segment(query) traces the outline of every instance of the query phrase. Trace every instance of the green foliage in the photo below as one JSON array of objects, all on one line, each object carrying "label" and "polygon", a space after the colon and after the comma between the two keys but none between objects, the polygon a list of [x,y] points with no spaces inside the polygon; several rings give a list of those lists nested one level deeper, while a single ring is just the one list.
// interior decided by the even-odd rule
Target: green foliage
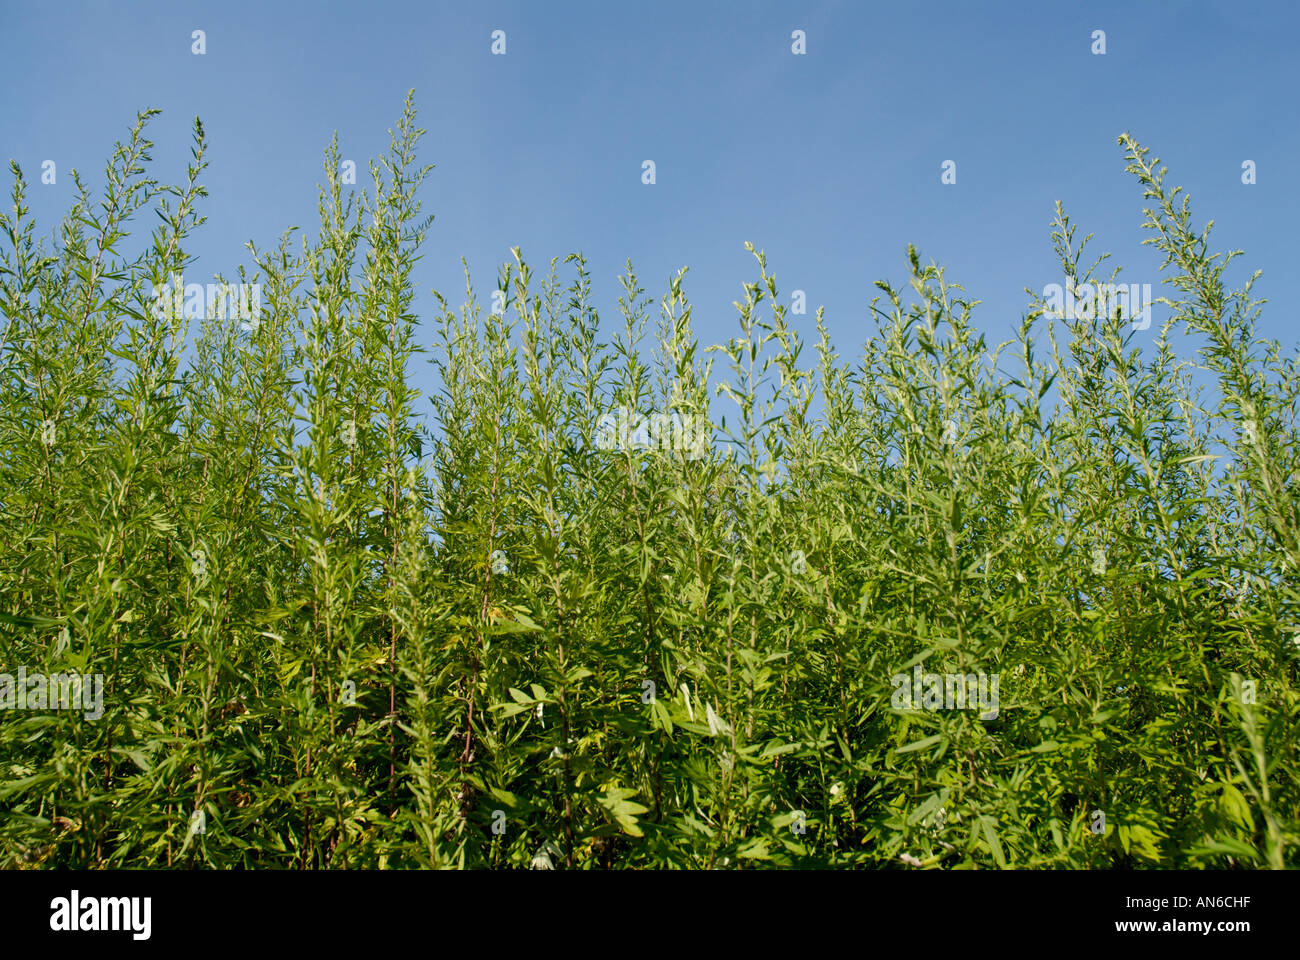
[{"label": "green foliage", "polygon": [[[0,865],[61,867],[862,867],[1293,867],[1297,838],[1297,566],[1300,562],[1296,361],[1253,333],[1262,302],[1224,285],[1224,266],[1145,150],[1121,137],[1174,298],[1168,323],[1140,349],[1124,318],[1052,319],[1035,295],[1014,341],[990,350],[970,322],[975,303],[909,246],[906,284],[877,283],[876,329],[856,363],[841,361],[818,311],[816,353],[806,355],[761,252],[739,308],[739,337],[705,350],[694,337],[682,271],[655,305],[628,264],[613,339],[602,341],[585,260],[573,255],[538,277],[516,248],[498,276],[500,313],[481,309],[466,272],[466,303],[418,326],[411,274],[431,218],[420,219],[416,115],[410,100],[366,191],[343,190],[337,142],[326,152],[318,237],[250,253],[262,310],[245,328],[214,311],[202,318],[186,363],[187,321],[155,312],[149,293],[192,263],[184,245],[201,220],[205,135],[196,121],[193,161],[179,187],[148,180],[147,112],[113,154],[98,205],[82,185],[50,251],[35,239],[18,166],[0,254],[0,508],[0,672],[103,674],[103,712],[13,709],[0,714]],[[606,441],[607,413],[718,415],[703,455]],[[896,678],[914,670],[998,678],[993,714],[896,699]],[[1058,207],[1052,240],[1070,281],[1093,282],[1070,221]],[[438,375],[428,420],[408,372],[426,348]],[[128,253],[128,221],[150,206],[160,215],[149,244]],[[1178,359],[1173,333],[1192,336],[1197,360]]]}]

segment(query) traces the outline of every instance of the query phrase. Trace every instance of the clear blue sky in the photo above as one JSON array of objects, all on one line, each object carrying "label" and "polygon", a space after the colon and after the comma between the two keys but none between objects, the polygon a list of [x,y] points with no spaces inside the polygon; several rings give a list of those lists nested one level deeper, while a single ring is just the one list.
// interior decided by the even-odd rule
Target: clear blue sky
[{"label": "clear blue sky", "polygon": [[[586,253],[607,335],[616,323],[617,274],[629,257],[655,300],[683,264],[700,338],[717,343],[736,333],[734,301],[757,270],[743,242],[765,249],[782,293],[806,290],[810,310],[793,321],[810,342],[820,304],[841,353],[855,355],[869,329],[872,280],[903,280],[909,241],[982,302],[975,319],[994,343],[1008,337],[1026,307],[1024,290],[1061,280],[1048,237],[1056,199],[1131,282],[1159,283],[1157,254],[1141,246],[1141,192],[1114,141],[1127,129],[1170,167],[1170,181],[1188,188],[1197,224],[1213,217],[1217,249],[1245,248],[1229,280],[1263,269],[1256,292],[1278,302],[1290,291],[1299,254],[1298,4],[1127,0],[1112,3],[838,2],[236,2],[2,3],[0,8],[0,60],[4,65],[0,156],[17,159],[32,182],[31,204],[47,235],[72,200],[71,166],[98,185],[113,141],[124,136],[138,110],[158,106],[154,176],[171,183],[183,177],[192,119],[200,115],[210,138],[208,221],[191,249],[201,258],[186,279],[201,283],[246,261],[245,240],[270,247],[289,224],[314,230],[323,151],[334,131],[365,186],[365,160],[384,149],[407,90],[414,87],[425,137],[422,158],[436,165],[423,196],[435,218],[418,276],[420,312],[433,311],[432,287],[459,305],[464,255],[483,302],[513,244],[538,268],[575,250]],[[1261,332],[1295,345],[1294,311],[1269,306]],[[41,161],[57,161],[57,185],[40,186]],[[491,32],[506,30],[507,54],[491,55]],[[1241,185],[1241,163],[1256,161],[1258,184]],[[790,52],[794,29],[807,31],[807,55]],[[1106,55],[1090,53],[1094,29],[1106,30]],[[206,55],[190,53],[194,29],[206,31]],[[956,185],[939,181],[945,159],[957,164]],[[640,182],[645,159],[657,163],[657,184]],[[1166,311],[1158,306],[1149,336],[1155,336]]]}]

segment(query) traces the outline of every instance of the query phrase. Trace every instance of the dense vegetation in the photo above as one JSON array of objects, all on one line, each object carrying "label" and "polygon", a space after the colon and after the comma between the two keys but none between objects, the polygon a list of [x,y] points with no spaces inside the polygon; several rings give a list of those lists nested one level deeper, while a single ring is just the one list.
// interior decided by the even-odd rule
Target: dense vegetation
[{"label": "dense vegetation", "polygon": [[[257,249],[234,283],[261,283],[260,315],[244,324],[212,311],[194,328],[151,296],[192,262],[186,242],[202,221],[205,134],[196,121],[193,163],[178,187],[150,180],[146,112],[111,158],[101,200],[82,186],[51,247],[37,240],[15,164],[12,211],[1,218],[0,672],[103,674],[103,716],[44,709],[0,711],[0,865],[33,867],[734,867],[752,865],[910,867],[1279,867],[1296,863],[1300,531],[1296,361],[1252,333],[1262,302],[1224,284],[1225,266],[1145,148],[1120,137],[1164,265],[1170,321],[1141,333],[1121,316],[1051,318],[1033,293],[1016,340],[992,351],[975,329],[963,291],[909,248],[906,284],[877,283],[874,335],[852,359],[835,352],[818,310],[816,348],[805,350],[761,253],[739,308],[739,336],[707,350],[697,342],[681,274],[655,303],[628,266],[617,323],[598,325],[584,258],[572,255],[539,275],[515,252],[498,277],[502,310],[480,307],[467,278],[467,304],[418,319],[411,274],[430,218],[421,218],[416,116],[409,100],[369,190],[343,186],[337,142],[326,152],[318,237]],[[923,670],[999,678],[997,715],[896,703],[894,676]],[[712,417],[714,440],[700,457],[599,434],[617,410]],[[1071,282],[1103,278],[1059,206],[1052,241]],[[423,398],[410,384],[413,363],[435,363],[438,392]],[[159,213],[150,241],[130,248],[129,222]]]}]

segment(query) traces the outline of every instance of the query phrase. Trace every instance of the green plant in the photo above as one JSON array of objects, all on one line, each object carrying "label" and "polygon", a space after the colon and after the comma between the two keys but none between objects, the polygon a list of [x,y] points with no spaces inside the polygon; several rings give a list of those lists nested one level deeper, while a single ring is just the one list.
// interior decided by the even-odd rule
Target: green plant
[{"label": "green plant", "polygon": [[[237,274],[261,291],[260,311],[240,325],[217,306],[200,319],[186,364],[187,319],[149,296],[191,266],[186,239],[202,222],[203,126],[183,185],[149,180],[145,112],[111,158],[102,203],[82,187],[50,250],[35,238],[17,165],[0,256],[0,674],[0,864],[73,867],[916,867],[1294,867],[1297,836],[1297,562],[1297,362],[1253,332],[1262,302],[1224,285],[1225,266],[1143,147],[1121,137],[1174,296],[1166,325],[1140,344],[1122,315],[1053,318],[1035,293],[1014,340],[990,350],[972,322],[976,304],[909,246],[905,284],[877,283],[875,331],[854,363],[841,359],[819,310],[813,354],[790,323],[762,251],[739,308],[739,337],[705,350],[695,336],[683,269],[656,305],[628,263],[614,336],[603,341],[585,260],[574,254],[538,277],[517,248],[496,279],[500,312],[481,309],[466,269],[466,304],[420,320],[411,275],[431,218],[420,218],[419,128],[410,98],[366,192],[343,189],[337,141],[326,151],[319,234],[294,251],[292,231]],[[13,702],[17,671],[104,677],[102,716]],[[661,431],[609,439],[607,415],[708,418],[712,442],[699,451]],[[1051,238],[1069,283],[1095,282],[1070,219],[1058,206]],[[410,367],[428,345],[438,381],[425,419]],[[140,252],[128,253],[128,221],[152,205],[162,220]],[[1174,331],[1194,337],[1194,360],[1174,351]]]}]

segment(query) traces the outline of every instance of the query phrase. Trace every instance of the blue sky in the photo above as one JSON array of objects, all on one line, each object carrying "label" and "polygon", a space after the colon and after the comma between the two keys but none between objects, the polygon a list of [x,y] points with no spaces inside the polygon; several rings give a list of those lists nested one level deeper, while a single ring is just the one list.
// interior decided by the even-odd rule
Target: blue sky
[{"label": "blue sky", "polygon": [[[201,116],[210,139],[207,221],[191,249],[200,259],[185,279],[201,283],[246,261],[245,240],[271,247],[289,224],[314,232],[323,150],[337,129],[343,157],[355,159],[364,186],[366,159],[383,151],[407,90],[416,89],[425,161],[436,164],[424,192],[425,212],[436,215],[417,277],[419,312],[432,314],[435,287],[455,306],[462,301],[464,255],[483,301],[514,244],[536,268],[576,250],[587,256],[607,339],[616,326],[617,273],[629,257],[656,301],[682,265],[700,339],[718,343],[737,333],[734,302],[758,271],[744,241],[763,248],[784,298],[802,288],[810,309],[792,322],[811,342],[819,304],[841,353],[855,356],[872,327],[868,305],[878,277],[903,282],[909,241],[982,302],[974,318],[993,343],[1008,338],[1026,308],[1025,290],[1061,280],[1048,236],[1056,199],[1131,282],[1159,284],[1158,255],[1143,246],[1141,187],[1126,173],[1116,135],[1130,130],[1190,193],[1195,223],[1215,219],[1215,249],[1245,249],[1228,278],[1235,283],[1261,267],[1256,293],[1277,301],[1289,290],[1300,250],[1297,223],[1297,4],[1126,1],[1117,3],[613,2],[193,2],[20,4],[4,0],[0,44],[6,87],[0,112],[0,155],[18,160],[32,183],[31,204],[47,235],[72,199],[71,166],[97,185],[114,140],[124,136],[138,110],[156,106],[154,176],[173,183],[183,177],[193,116]],[[1298,338],[1291,316],[1269,306],[1260,331],[1293,347]],[[57,184],[40,186],[41,161],[57,161]],[[506,30],[507,55],[491,55],[491,33]],[[1256,161],[1258,183],[1241,184],[1241,163]],[[806,30],[807,54],[790,52],[794,29]],[[194,29],[206,31],[206,55],[190,53]],[[943,161],[956,161],[957,184],[941,184]],[[1090,53],[1095,29],[1106,31],[1106,55]],[[656,162],[657,183],[640,182],[645,159]],[[1157,306],[1152,338],[1166,313]]]}]

